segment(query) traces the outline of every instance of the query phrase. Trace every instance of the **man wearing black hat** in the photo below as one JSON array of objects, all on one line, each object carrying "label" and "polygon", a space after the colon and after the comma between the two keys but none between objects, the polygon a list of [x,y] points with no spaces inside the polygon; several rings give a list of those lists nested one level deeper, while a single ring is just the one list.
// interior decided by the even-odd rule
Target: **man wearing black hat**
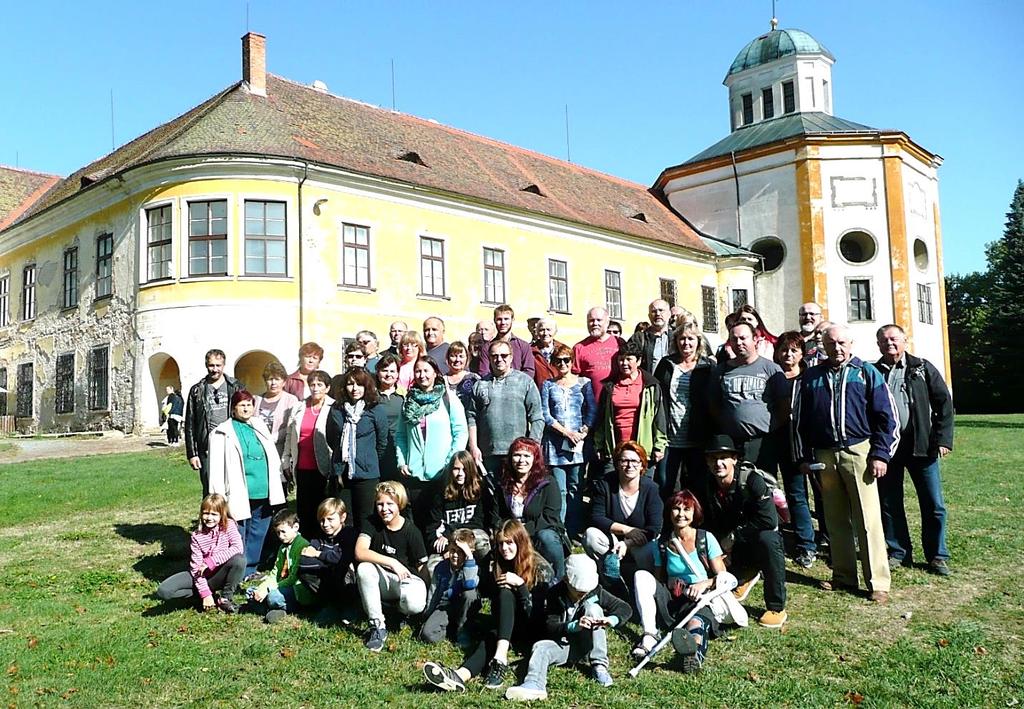
[{"label": "man wearing black hat", "polygon": [[764,627],[780,627],[787,621],[784,550],[778,516],[771,491],[762,475],[752,463],[739,460],[738,450],[732,438],[726,435],[716,435],[706,449],[706,460],[712,479],[707,498],[709,502],[706,512],[707,527],[720,542],[731,570],[743,579],[742,571],[757,568],[758,572],[734,592],[738,600],[743,601],[763,573],[765,582],[764,591],[766,611],[758,621]]}]

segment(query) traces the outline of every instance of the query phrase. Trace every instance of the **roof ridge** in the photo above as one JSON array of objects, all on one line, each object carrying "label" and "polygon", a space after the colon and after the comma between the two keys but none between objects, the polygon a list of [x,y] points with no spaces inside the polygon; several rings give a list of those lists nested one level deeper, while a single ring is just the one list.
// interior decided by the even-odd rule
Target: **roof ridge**
[{"label": "roof ridge", "polygon": [[112,151],[98,158],[76,172],[84,171],[93,165],[104,160],[119,151],[140,141],[163,128],[186,116],[193,111],[198,111],[191,117],[185,121],[174,131],[162,140],[143,150],[132,160],[127,165],[121,166],[120,170],[140,163],[159,149],[165,147],[178,138],[214,108],[221,103],[226,96],[241,86],[242,82],[238,81],[207,98],[194,107],[143,133]]},{"label": "roof ridge", "polygon": [[63,179],[61,175],[54,173],[50,173],[24,168],[12,166],[0,163],[0,169],[13,171],[21,173],[34,175],[42,177],[55,177],[59,179]]},{"label": "roof ridge", "polygon": [[407,119],[453,133],[466,136],[477,141],[522,154],[532,156],[569,169],[574,171],[590,173],[600,177],[613,180],[621,184],[646,191],[648,187],[643,184],[636,182],[589,167],[567,161],[533,150],[528,149],[467,130],[448,125],[435,120],[422,117],[333,93],[319,91],[310,86],[269,72],[268,76],[297,86],[306,90],[394,115],[400,118]]}]

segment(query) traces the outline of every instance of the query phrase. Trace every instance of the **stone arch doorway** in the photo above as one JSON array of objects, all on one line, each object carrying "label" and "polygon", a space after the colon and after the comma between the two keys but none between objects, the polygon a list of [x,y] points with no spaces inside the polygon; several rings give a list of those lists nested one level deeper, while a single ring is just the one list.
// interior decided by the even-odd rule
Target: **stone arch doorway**
[{"label": "stone arch doorway", "polygon": [[248,391],[254,394],[262,394],[265,386],[262,376],[265,367],[268,363],[279,360],[276,356],[266,351],[260,350],[252,350],[242,355],[236,360],[232,376],[240,380]]},{"label": "stone arch doorway", "polygon": [[[166,387],[171,386],[181,393],[181,378],[179,366],[175,358],[166,353],[156,353],[149,358],[149,365],[152,385],[153,405],[144,406],[143,423],[144,427],[158,427],[160,420],[160,402],[166,395]],[[184,392],[181,396],[186,397],[188,392]]]}]

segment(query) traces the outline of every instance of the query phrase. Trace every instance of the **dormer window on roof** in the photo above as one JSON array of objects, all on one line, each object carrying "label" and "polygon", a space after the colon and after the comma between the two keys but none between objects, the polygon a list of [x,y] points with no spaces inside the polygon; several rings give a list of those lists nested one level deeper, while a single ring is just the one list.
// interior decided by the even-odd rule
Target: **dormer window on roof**
[{"label": "dormer window on roof", "polygon": [[645,223],[648,223],[648,220],[646,216],[643,212],[638,212],[628,217],[633,220],[638,221]]},{"label": "dormer window on roof", "polygon": [[541,190],[537,184],[532,183],[520,189],[520,191],[529,193],[534,194],[540,196],[546,196]]}]

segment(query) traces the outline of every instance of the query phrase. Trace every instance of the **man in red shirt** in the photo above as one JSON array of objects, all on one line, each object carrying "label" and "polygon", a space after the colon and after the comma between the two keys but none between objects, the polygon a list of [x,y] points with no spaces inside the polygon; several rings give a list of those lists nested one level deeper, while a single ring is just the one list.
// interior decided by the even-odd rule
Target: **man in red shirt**
[{"label": "man in red shirt", "polygon": [[573,346],[573,373],[590,378],[594,391],[595,399],[599,400],[603,385],[603,381],[609,377],[616,368],[618,351],[626,344],[622,338],[608,334],[607,330],[609,321],[608,313],[604,308],[594,307],[587,312],[587,327],[589,336]]}]

